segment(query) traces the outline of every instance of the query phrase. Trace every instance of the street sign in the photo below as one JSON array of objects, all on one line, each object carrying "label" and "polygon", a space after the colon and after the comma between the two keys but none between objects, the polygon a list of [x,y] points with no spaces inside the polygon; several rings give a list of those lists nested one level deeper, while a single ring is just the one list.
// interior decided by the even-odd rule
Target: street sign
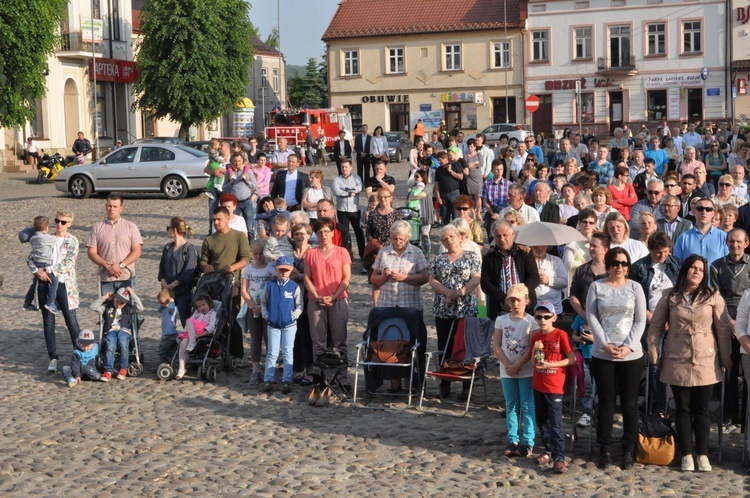
[{"label": "street sign", "polygon": [[534,95],[530,95],[526,98],[525,107],[527,111],[532,113],[536,111],[539,107],[539,98]]}]

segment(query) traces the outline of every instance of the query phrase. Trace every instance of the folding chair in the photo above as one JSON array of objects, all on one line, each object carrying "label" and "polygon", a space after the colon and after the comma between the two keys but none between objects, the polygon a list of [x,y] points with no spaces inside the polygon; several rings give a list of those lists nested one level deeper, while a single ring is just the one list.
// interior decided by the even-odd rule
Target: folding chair
[{"label": "folding chair", "polygon": [[[486,361],[491,353],[491,342],[494,320],[470,317],[455,320],[448,337],[447,344],[451,344],[451,338],[453,338],[453,346],[451,351],[434,351],[426,353],[426,370],[420,399],[419,410],[423,412],[423,403],[425,396],[427,376],[443,381],[469,383],[469,391],[463,412],[459,415],[444,413],[448,415],[463,417],[467,414],[470,406],[475,382],[477,378],[481,379],[484,397],[484,408],[488,407],[485,371]],[[436,362],[434,370],[430,370],[430,364],[434,356]]]},{"label": "folding chair", "polygon": [[[420,388],[419,383],[423,373],[420,369],[424,350],[423,344],[426,339],[426,329],[424,324],[422,311],[412,308],[374,308],[369,314],[368,325],[361,342],[356,347],[355,378],[352,405],[357,408],[384,409],[394,409],[387,406],[369,406],[358,402],[358,393],[360,366],[365,377],[365,391],[367,395],[378,395],[396,397],[407,396],[407,405],[403,410],[410,408],[415,390]],[[378,392],[384,380],[402,380],[404,377],[409,379],[406,393]],[[381,352],[386,345],[395,346],[399,344],[404,345],[404,351],[400,356]]]},{"label": "folding chair", "polygon": [[315,384],[311,398],[324,393],[328,393],[343,403],[347,397],[342,379],[346,377],[346,373],[348,366],[341,357],[339,351],[334,348],[328,348],[325,352],[316,359],[308,370],[308,374],[313,377]]}]

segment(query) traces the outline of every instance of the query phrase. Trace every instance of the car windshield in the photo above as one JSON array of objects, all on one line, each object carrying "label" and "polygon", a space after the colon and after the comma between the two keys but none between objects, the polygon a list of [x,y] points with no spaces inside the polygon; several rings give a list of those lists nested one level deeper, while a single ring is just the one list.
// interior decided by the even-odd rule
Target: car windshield
[{"label": "car windshield", "polygon": [[387,132],[386,131],[385,136],[388,142],[400,142],[401,138],[401,136],[399,132]]},{"label": "car windshield", "polygon": [[182,145],[180,145],[176,147],[176,148],[189,154],[196,157],[203,157],[207,156],[207,153],[193,148],[188,146]]}]

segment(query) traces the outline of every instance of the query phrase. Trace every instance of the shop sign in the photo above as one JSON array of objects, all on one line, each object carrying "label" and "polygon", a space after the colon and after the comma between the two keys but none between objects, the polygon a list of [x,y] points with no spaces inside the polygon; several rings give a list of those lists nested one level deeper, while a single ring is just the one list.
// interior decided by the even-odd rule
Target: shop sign
[{"label": "shop sign", "polygon": [[419,110],[423,112],[427,112],[432,111],[432,105],[430,104],[420,104],[420,108]]},{"label": "shop sign", "polygon": [[[576,90],[576,82],[580,82],[580,86],[581,90],[591,89],[591,85],[587,87],[588,79],[586,78],[582,78],[578,79],[558,80],[548,80],[544,82],[544,87],[545,91],[570,90]],[[593,78],[593,88],[605,88],[614,87],[618,84],[612,78]]]},{"label": "shop sign", "polygon": [[94,73],[92,66],[96,66],[96,81],[104,81],[131,84],[135,82],[137,75],[134,61],[100,58],[95,58],[95,65],[93,59],[89,64],[89,71],[90,79],[94,80]]},{"label": "shop sign", "polygon": [[737,14],[735,19],[742,25],[747,24],[750,19],[750,6],[745,7],[738,7],[736,10]]},{"label": "shop sign", "polygon": [[706,95],[709,96],[720,96],[720,88],[708,88],[707,91]]},{"label": "shop sign", "polygon": [[409,103],[409,95],[381,95],[377,96],[373,95],[365,96],[361,98],[361,103]]},{"label": "shop sign", "polygon": [[703,84],[703,81],[699,72],[695,74],[672,75],[656,76],[646,76],[643,80],[644,88],[664,88],[676,86],[699,86]]},{"label": "shop sign", "polygon": [[458,101],[461,102],[475,102],[476,97],[474,92],[454,92],[450,93],[445,93],[441,94],[441,101],[444,102]]}]

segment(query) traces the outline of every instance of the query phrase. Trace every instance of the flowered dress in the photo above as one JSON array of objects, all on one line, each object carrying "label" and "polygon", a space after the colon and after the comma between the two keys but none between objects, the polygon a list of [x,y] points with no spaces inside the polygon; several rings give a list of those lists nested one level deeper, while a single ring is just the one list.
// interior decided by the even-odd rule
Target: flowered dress
[{"label": "flowered dress", "polygon": [[376,210],[371,213],[368,218],[367,229],[366,233],[369,238],[373,238],[379,241],[382,246],[388,245],[390,237],[390,228],[395,222],[401,219],[401,215],[395,210],[386,215],[382,215]]},{"label": "flowered dress", "polygon": [[[452,290],[456,290],[462,287],[470,280],[472,275],[481,273],[481,258],[473,251],[464,251],[455,261],[451,262],[447,253],[438,254],[432,264],[431,273],[445,288]],[[459,298],[454,304],[446,305],[446,295],[436,293],[433,309],[434,317],[451,319],[477,316],[478,311],[476,296],[473,292]]]},{"label": "flowered dress", "polygon": [[[77,283],[77,278],[75,269],[77,257],[79,253],[79,243],[78,238],[67,232],[59,248],[60,256],[60,261],[52,269],[53,273],[58,277],[60,283],[65,284],[69,310],[76,310],[79,306],[79,293]],[[31,273],[35,273],[37,269],[30,257],[27,260],[27,265]]]}]

